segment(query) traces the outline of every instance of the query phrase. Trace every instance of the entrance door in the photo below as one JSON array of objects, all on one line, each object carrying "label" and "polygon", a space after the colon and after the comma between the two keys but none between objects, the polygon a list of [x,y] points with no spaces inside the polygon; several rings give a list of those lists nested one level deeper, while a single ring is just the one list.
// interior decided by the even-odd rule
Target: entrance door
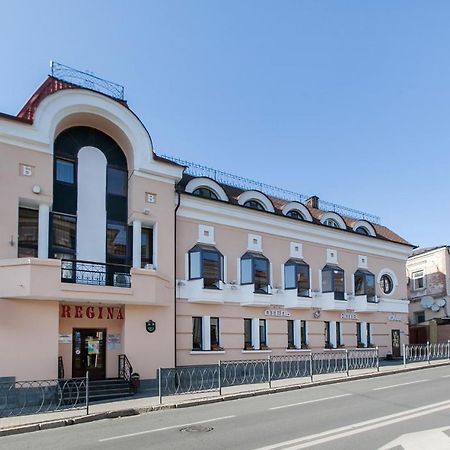
[{"label": "entrance door", "polygon": [[87,371],[89,371],[89,375],[91,379],[105,379],[106,348],[105,347],[106,329],[73,329],[73,344],[72,367],[72,377],[85,377]]},{"label": "entrance door", "polygon": [[395,357],[399,357],[401,356],[400,339],[400,330],[395,329],[391,331],[392,341],[392,356]]}]

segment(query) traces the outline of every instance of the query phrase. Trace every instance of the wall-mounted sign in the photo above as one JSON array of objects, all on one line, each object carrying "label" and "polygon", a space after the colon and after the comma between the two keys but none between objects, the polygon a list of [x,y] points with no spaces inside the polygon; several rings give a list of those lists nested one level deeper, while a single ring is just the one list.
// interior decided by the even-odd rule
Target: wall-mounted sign
[{"label": "wall-mounted sign", "polygon": [[33,172],[34,166],[32,166],[24,164],[19,164],[19,175],[22,176],[30,177],[33,176]]},{"label": "wall-mounted sign", "polygon": [[316,318],[316,319],[320,317],[321,313],[321,311],[319,310],[315,310],[313,313],[313,317]]},{"label": "wall-mounted sign", "polygon": [[341,319],[348,320],[358,320],[358,317],[356,313],[341,313]]},{"label": "wall-mounted sign", "polygon": [[388,316],[388,320],[391,321],[396,321],[401,322],[402,320],[403,319],[399,316],[395,314],[392,314]]},{"label": "wall-mounted sign", "polygon": [[121,335],[119,334],[107,334],[107,349],[110,350],[116,350],[120,349],[121,345]]},{"label": "wall-mounted sign", "polygon": [[68,344],[72,343],[72,334],[60,334],[59,337],[59,343],[62,344]]},{"label": "wall-mounted sign", "polygon": [[150,333],[153,333],[156,329],[156,322],[155,322],[152,320],[148,320],[146,323],[146,331]]},{"label": "wall-mounted sign", "polygon": [[123,320],[124,316],[123,311],[121,307],[113,306],[102,306],[72,305],[64,304],[60,306],[60,317],[64,319],[70,318],[79,319],[95,319],[118,320]]},{"label": "wall-mounted sign", "polygon": [[264,311],[264,315],[266,316],[277,317],[291,317],[291,313],[290,312],[283,309],[269,309]]}]

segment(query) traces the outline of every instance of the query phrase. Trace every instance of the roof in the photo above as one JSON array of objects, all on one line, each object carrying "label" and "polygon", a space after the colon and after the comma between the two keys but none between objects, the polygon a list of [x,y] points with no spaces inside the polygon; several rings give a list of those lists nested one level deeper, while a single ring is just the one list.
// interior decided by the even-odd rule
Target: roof
[{"label": "roof", "polygon": [[431,252],[435,250],[449,247],[446,245],[440,245],[442,246],[424,247],[418,248],[414,250],[410,257],[411,258],[412,257],[419,256],[419,255]]},{"label": "roof", "polygon": [[[379,239],[413,247],[415,246],[385,226],[368,222],[375,228],[376,236],[364,236],[373,239]],[[229,203],[235,205],[242,207],[244,206],[238,204],[238,198],[245,190],[214,181],[217,183],[223,188],[229,199]],[[287,217],[282,212],[283,207],[290,202],[286,200],[266,195],[271,201],[275,210],[274,214],[280,215],[291,220],[298,220],[298,219]],[[322,224],[320,220],[323,215],[329,211],[314,208],[308,205],[304,205],[309,211],[313,219],[313,223],[322,226],[327,226]],[[353,232],[353,225],[361,220],[340,215],[345,223],[347,228],[346,230],[336,229],[338,231],[342,231]],[[185,192],[185,188],[188,182],[196,177],[185,174],[178,185],[180,190],[189,195],[193,195]],[[210,201],[222,201],[212,199]]]}]

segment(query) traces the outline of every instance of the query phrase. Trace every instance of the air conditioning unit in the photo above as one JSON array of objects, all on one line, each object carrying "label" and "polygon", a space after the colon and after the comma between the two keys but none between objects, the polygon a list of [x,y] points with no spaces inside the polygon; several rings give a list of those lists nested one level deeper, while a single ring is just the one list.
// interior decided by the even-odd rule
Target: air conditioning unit
[{"label": "air conditioning unit", "polygon": [[115,273],[114,276],[114,286],[119,287],[129,287],[131,284],[131,278],[129,274],[125,273]]}]

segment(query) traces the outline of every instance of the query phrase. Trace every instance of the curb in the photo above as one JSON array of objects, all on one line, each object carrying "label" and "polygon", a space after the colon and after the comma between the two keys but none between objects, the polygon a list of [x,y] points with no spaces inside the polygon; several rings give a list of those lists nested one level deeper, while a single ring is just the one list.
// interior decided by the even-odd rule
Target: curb
[{"label": "curb", "polygon": [[395,369],[387,372],[377,372],[357,375],[353,375],[343,378],[333,378],[328,380],[316,381],[304,384],[268,388],[252,391],[223,395],[219,397],[205,398],[201,398],[178,403],[154,405],[146,407],[134,408],[128,408],[120,410],[97,413],[65,419],[61,419],[1,429],[0,430],[0,437],[44,430],[54,429],[72,425],[92,422],[100,420],[132,416],[152,412],[173,409],[185,408],[254,397],[310,388],[327,385],[343,383],[350,381],[355,381],[370,378],[375,378],[402,373],[410,372],[437,367],[449,366],[450,362],[447,361],[430,365],[415,367]]}]

